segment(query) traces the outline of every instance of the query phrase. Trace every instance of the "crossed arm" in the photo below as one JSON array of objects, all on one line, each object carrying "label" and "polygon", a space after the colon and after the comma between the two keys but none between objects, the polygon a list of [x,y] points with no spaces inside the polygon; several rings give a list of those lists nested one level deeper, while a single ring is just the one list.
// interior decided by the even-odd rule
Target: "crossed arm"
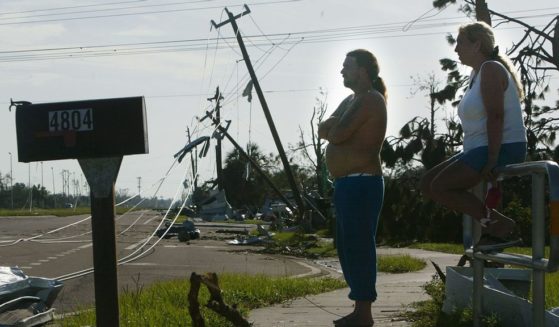
[{"label": "crossed arm", "polygon": [[330,117],[319,125],[318,133],[319,137],[327,140],[332,144],[340,144],[351,138],[352,135],[368,121],[373,113],[371,109],[380,105],[375,101],[383,101],[370,94],[367,94],[353,99],[349,97],[345,99]]}]

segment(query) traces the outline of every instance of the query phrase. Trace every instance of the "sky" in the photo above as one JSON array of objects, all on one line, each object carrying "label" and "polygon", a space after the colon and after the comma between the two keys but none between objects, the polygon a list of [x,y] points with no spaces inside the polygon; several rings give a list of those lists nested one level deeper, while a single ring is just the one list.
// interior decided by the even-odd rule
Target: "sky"
[{"label": "sky", "polygon": [[[10,100],[42,103],[139,96],[145,96],[150,153],[124,157],[115,188],[122,193],[172,198],[182,189],[189,162],[176,163],[173,157],[187,142],[187,128],[193,138],[211,136],[214,128],[207,121],[197,122],[212,105],[206,99],[213,96],[217,86],[224,93],[222,119],[231,121],[229,132],[243,147],[249,141],[257,143],[265,153],[278,153],[255,92],[251,104],[241,94],[248,81],[247,70],[230,24],[215,30],[210,22],[226,20],[225,6],[235,15],[244,12],[243,2],[235,0],[193,1],[164,0],[1,0],[0,5],[0,103],[0,174],[13,173],[14,183],[43,184],[49,192],[62,190],[62,171],[66,171],[83,186],[85,180],[76,160],[66,160],[24,163],[18,161],[14,110],[8,111]],[[318,97],[328,105],[328,116],[350,91],[343,87],[340,71],[346,52],[358,48],[368,49],[378,57],[380,72],[388,87],[388,135],[397,135],[399,128],[415,116],[428,116],[428,98],[414,86],[414,79],[425,79],[433,73],[442,85],[446,77],[437,64],[440,58],[458,58],[444,39],[448,33],[455,35],[458,27],[470,20],[453,5],[439,11],[432,9],[432,0],[246,0],[251,12],[239,18],[237,22],[284,148],[298,141],[300,128],[310,137],[310,118]],[[553,0],[514,1],[488,0],[490,9],[515,17],[541,28],[559,14],[559,5]],[[500,25],[495,28],[497,43],[503,49],[509,48],[523,31],[514,25]],[[215,176],[215,157],[211,150],[207,157],[199,159],[198,168],[202,180]],[[453,108],[439,112],[438,120],[455,114]],[[232,146],[224,141],[224,153],[231,151]],[[85,187],[80,187],[81,194],[87,194]],[[462,66],[463,74],[470,69]],[[555,93],[549,101],[556,101]]]}]

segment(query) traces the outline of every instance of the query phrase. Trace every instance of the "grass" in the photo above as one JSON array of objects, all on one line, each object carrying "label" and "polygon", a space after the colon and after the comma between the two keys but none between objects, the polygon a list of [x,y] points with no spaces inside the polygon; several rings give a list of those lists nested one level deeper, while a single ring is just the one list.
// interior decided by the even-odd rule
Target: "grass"
[{"label": "grass", "polygon": [[[411,248],[427,250],[453,254],[464,254],[464,249],[463,244],[447,243],[413,243],[407,247]],[[532,251],[532,247],[510,247],[503,252],[508,253],[514,253],[518,254],[531,255]],[[549,246],[545,246],[545,257],[549,259],[550,250]]]},{"label": "grass", "polygon": [[[407,320],[412,322],[412,327],[472,327],[473,315],[472,309],[458,310],[448,315],[442,312],[441,308],[444,300],[444,293],[445,291],[444,284],[440,279],[436,278],[434,280],[424,285],[425,292],[432,297],[429,300],[416,303],[412,306],[414,310],[405,312],[403,315]],[[495,316],[486,316],[482,318],[482,325],[485,327],[504,327]]]},{"label": "grass", "polygon": [[559,271],[554,273],[548,274],[545,277],[545,288],[546,293],[545,296],[546,308],[549,309],[559,307],[559,299],[557,295],[559,294]]},{"label": "grass", "polygon": [[[347,286],[343,281],[332,278],[309,278],[293,279],[286,277],[269,277],[261,275],[256,276],[233,274],[223,274],[218,276],[225,303],[229,305],[234,305],[245,316],[253,309],[283,302],[306,295],[322,293]],[[139,286],[132,290],[126,290],[119,298],[120,320],[120,326],[124,327],[153,326],[172,326],[176,327],[191,326],[191,321],[188,311],[188,301],[187,297],[190,287],[190,282],[186,279],[156,283],[146,288]],[[212,327],[227,327],[234,326],[203,305],[208,302],[209,295],[205,286],[200,289],[200,307],[207,326]],[[55,323],[62,327],[95,326],[95,312],[91,310],[85,310],[74,316],[68,317]]]},{"label": "grass", "polygon": [[[280,232],[273,235],[274,243],[266,248],[266,251],[270,252],[295,255],[314,258],[323,257],[333,257],[337,256],[336,250],[332,241],[327,241],[314,235],[305,235],[294,232]],[[379,255],[377,259],[378,269],[380,272],[395,273],[403,273],[422,270],[426,265],[425,261],[406,255],[397,255],[383,256]]]},{"label": "grass", "polygon": [[[75,208],[65,208],[49,209],[33,208],[32,212],[27,209],[20,209],[14,210],[4,209],[0,209],[0,216],[18,216],[16,217],[25,216],[50,216],[65,217],[70,216],[90,214],[91,210],[89,207],[79,207]],[[115,207],[116,212],[117,216],[128,212],[129,208]]]},{"label": "grass", "polygon": [[464,248],[462,244],[444,243],[413,243],[408,246],[409,248],[426,250],[446,253],[455,254],[464,254]]},{"label": "grass", "polygon": [[414,258],[409,255],[405,254],[404,255],[400,255],[378,256],[378,270],[382,272],[395,273],[404,273],[422,270],[426,266],[426,262],[420,259]]},{"label": "grass", "polygon": [[[549,273],[545,275],[546,308],[550,309],[555,307],[559,307],[559,299],[556,294],[559,294],[559,271],[554,273]],[[435,251],[456,254],[463,254],[463,244],[434,243],[415,243],[409,247],[414,248]],[[513,247],[505,250],[506,253],[514,253],[518,254],[531,255],[532,251],[532,247]],[[550,248],[546,246],[545,251],[545,257],[549,258]]]}]

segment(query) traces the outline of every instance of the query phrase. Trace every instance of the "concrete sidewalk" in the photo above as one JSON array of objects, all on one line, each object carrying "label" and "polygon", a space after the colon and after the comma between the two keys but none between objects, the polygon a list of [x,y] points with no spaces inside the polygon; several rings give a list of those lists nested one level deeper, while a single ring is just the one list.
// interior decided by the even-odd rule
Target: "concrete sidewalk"
[{"label": "concrete sidewalk", "polygon": [[[381,247],[377,250],[379,255],[406,254],[425,260],[427,265],[422,271],[402,274],[393,274],[379,273],[377,280],[378,299],[373,305],[373,315],[375,322],[375,327],[397,327],[412,326],[409,322],[398,320],[397,313],[403,311],[407,305],[419,301],[429,299],[421,286],[430,281],[436,272],[430,261],[436,262],[444,272],[446,266],[455,266],[461,256],[436,252],[404,248],[398,249]],[[347,298],[348,288],[298,299],[288,303],[259,309],[251,311],[249,318],[254,327],[318,327],[333,326],[332,321],[351,312],[353,303]],[[337,260],[319,262],[334,276],[342,278]]]}]

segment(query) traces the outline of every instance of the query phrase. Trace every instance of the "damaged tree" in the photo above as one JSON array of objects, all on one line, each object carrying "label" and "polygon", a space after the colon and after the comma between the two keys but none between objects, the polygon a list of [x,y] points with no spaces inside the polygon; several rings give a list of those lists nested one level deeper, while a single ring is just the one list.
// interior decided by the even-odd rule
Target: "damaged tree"
[{"label": "damaged tree", "polygon": [[[327,94],[321,90],[320,93],[323,98],[316,98],[316,104],[313,108],[312,116],[309,122],[311,130],[311,144],[307,143],[303,129],[300,125],[299,128],[299,141],[296,148],[292,149],[294,151],[300,151],[304,157],[310,162],[315,172],[315,178],[317,190],[321,197],[326,197],[330,187],[327,180],[328,176],[325,160],[325,145],[324,140],[320,139],[316,130],[316,127],[322,122],[327,109],[326,98],[327,100]],[[310,150],[308,149],[312,147],[312,155]]]}]

